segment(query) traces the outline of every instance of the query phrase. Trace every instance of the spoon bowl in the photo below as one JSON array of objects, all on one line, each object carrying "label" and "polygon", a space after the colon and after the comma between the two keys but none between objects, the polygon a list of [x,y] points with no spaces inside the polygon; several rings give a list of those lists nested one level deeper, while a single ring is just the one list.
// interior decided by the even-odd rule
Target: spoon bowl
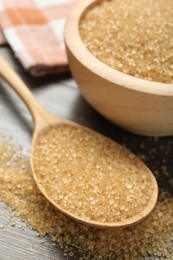
[{"label": "spoon bowl", "polygon": [[[116,228],[125,227],[137,223],[147,217],[155,207],[158,195],[158,188],[156,180],[152,173],[140,159],[125,148],[106,137],[90,129],[67,120],[59,118],[50,113],[43,107],[38,102],[24,83],[18,76],[9,66],[1,56],[0,58],[0,75],[16,92],[20,96],[27,106],[33,118],[35,128],[34,129],[31,152],[31,165],[34,178],[39,189],[49,202],[64,214],[81,223],[100,228]],[[135,188],[131,190],[133,182],[133,175],[136,179]],[[146,193],[145,188],[149,190],[149,195],[145,198],[142,197]],[[130,209],[125,208],[131,201],[134,201]],[[99,192],[105,192],[100,202]],[[100,218],[98,211],[104,209]],[[133,210],[133,206],[136,210],[134,214],[129,213]],[[126,200],[125,205],[120,203],[122,200]],[[123,189],[125,189],[126,195],[124,198]],[[90,192],[96,192],[91,197]],[[106,217],[111,212],[111,218]],[[84,212],[85,209],[92,214]],[[114,218],[118,211],[118,217]],[[82,180],[85,179],[84,186]]]}]

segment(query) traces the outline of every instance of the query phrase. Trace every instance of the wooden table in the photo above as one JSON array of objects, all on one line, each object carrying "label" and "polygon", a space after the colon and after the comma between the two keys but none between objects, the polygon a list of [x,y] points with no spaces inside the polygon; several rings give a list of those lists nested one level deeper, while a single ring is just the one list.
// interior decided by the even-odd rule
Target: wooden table
[{"label": "wooden table", "polygon": [[[106,120],[93,109],[87,103],[82,97],[76,84],[69,73],[61,75],[48,76],[40,78],[32,78],[21,66],[13,56],[13,54],[8,47],[0,47],[1,53],[11,65],[16,70],[31,89],[40,102],[51,112],[59,116],[79,123],[89,127],[111,138],[124,145],[140,156],[157,176],[160,187],[173,193],[173,189],[169,182],[173,177],[173,137],[156,138],[154,137],[145,137],[132,134],[122,130],[113,125]],[[16,219],[17,225],[13,228],[9,223],[5,216],[10,210],[2,203],[0,203],[0,224],[6,227],[0,230],[0,260],[44,260],[65,259],[60,249],[52,245],[48,236],[44,245],[37,236],[35,231],[31,231],[27,226],[22,232],[18,229],[21,223],[20,219]],[[33,125],[31,117],[23,103],[17,96],[5,83],[1,83],[0,88],[0,132],[14,137],[18,144],[20,144],[27,150],[24,152],[29,153],[31,142],[31,138]]]}]

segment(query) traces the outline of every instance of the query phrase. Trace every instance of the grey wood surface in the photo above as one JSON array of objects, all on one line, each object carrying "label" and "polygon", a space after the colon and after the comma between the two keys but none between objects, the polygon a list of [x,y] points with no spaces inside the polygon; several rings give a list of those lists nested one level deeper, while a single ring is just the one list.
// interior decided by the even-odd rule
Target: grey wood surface
[{"label": "grey wood surface", "polygon": [[[49,111],[61,117],[75,121],[91,128],[123,144],[141,157],[157,176],[159,171],[159,186],[164,188],[172,193],[172,188],[168,180],[173,177],[173,137],[158,138],[138,136],[124,131],[111,124],[95,111],[87,103],[82,97],[75,82],[69,73],[61,75],[48,76],[40,78],[33,78],[26,72],[23,69],[14,57],[12,52],[6,47],[1,47],[0,52],[30,87],[34,94]],[[0,225],[4,225],[4,229],[0,228],[0,260],[43,260],[66,259],[60,249],[52,245],[49,237],[46,237],[46,242],[42,243],[40,239],[36,237],[36,232],[31,230],[26,226],[22,231],[18,229],[20,225],[26,225],[19,220],[15,218],[17,225],[12,227],[7,217],[9,213],[9,209],[2,203],[0,203]],[[29,154],[33,126],[31,117],[23,103],[17,96],[5,83],[1,82],[0,87],[0,132],[13,136],[18,144],[22,144],[25,148],[25,152]],[[167,168],[168,176],[163,173],[163,165]]]}]

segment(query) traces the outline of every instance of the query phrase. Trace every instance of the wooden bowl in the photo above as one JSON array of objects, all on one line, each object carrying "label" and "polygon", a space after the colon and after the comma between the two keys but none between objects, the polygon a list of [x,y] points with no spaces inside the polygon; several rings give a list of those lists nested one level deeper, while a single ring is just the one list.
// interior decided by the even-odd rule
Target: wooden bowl
[{"label": "wooden bowl", "polygon": [[79,24],[82,16],[88,8],[91,8],[99,2],[98,0],[89,0],[85,1],[79,1],[74,7],[67,18],[65,29],[65,41],[67,54],[71,71],[84,97],[96,110],[113,123],[131,132],[144,135],[159,136],[173,135],[173,84],[167,84],[149,81],[133,77],[111,68],[96,58],[85,46],[79,34]]}]

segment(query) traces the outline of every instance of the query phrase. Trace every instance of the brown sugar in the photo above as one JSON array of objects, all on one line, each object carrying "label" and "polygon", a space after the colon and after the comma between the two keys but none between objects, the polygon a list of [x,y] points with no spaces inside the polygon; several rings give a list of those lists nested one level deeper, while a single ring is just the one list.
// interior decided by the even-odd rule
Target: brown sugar
[{"label": "brown sugar", "polygon": [[116,143],[112,142],[93,132],[68,125],[63,125],[56,128],[52,128],[44,132],[36,144],[33,161],[34,169],[37,179],[43,190],[57,205],[73,214],[86,220],[105,222],[115,222],[124,220],[133,217],[143,211],[151,197],[154,189],[153,180],[153,176],[144,164],[134,155]]},{"label": "brown sugar", "polygon": [[112,68],[120,71],[126,74],[136,77],[153,81],[165,83],[173,83],[173,4],[173,0],[159,0],[155,1],[151,0],[130,0],[103,0],[105,1],[100,1],[86,12],[82,17],[80,24],[80,34],[83,41],[86,46],[91,52],[95,56],[104,63]]},{"label": "brown sugar", "polygon": [[38,231],[39,235],[43,236],[49,234],[52,240],[58,247],[63,249],[68,257],[78,251],[77,259],[86,260],[111,259],[109,260],[122,259],[128,260],[137,259],[146,259],[150,258],[157,259],[173,259],[173,248],[172,244],[173,234],[173,198],[165,192],[160,193],[158,202],[154,211],[146,220],[135,226],[121,230],[102,230],[85,226],[75,222],[58,211],[44,198],[38,189],[34,181],[30,167],[29,159],[24,157],[19,149],[7,143],[0,142],[0,200],[8,204],[16,213],[21,219],[26,221],[30,227]]}]

